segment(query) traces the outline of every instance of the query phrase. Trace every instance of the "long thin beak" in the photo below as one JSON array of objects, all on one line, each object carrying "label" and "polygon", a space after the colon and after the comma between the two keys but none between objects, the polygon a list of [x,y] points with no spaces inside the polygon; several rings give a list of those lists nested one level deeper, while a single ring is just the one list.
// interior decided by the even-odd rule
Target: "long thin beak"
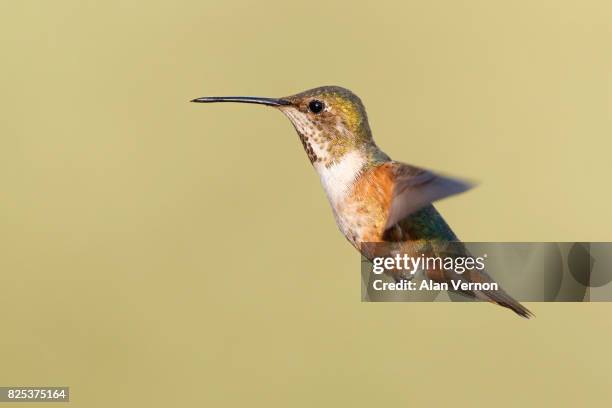
[{"label": "long thin beak", "polygon": [[191,100],[191,102],[202,103],[229,102],[246,103],[261,104],[271,106],[280,106],[289,105],[292,103],[288,100],[277,98],[250,97],[233,96],[227,97],[203,97]]}]

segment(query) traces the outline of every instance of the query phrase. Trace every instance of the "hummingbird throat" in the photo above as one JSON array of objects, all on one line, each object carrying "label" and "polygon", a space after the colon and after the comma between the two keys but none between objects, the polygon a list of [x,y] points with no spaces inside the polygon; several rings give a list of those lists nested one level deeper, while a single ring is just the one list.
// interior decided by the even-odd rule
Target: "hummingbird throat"
[{"label": "hummingbird throat", "polygon": [[336,163],[345,155],[351,151],[358,148],[355,139],[349,130],[345,128],[341,121],[337,120],[324,123],[312,121],[308,115],[294,109],[287,109],[282,111],[291,121],[297,133],[307,155],[313,166],[322,165],[329,167]]}]

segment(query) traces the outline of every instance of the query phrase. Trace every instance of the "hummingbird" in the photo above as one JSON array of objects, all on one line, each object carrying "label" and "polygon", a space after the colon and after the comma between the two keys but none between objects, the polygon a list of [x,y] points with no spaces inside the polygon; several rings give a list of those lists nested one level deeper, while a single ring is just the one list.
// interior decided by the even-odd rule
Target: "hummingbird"
[{"label": "hummingbird", "polygon": [[[454,256],[470,255],[432,203],[438,200],[470,190],[472,184],[463,180],[438,174],[429,170],[393,160],[377,146],[373,138],[365,108],[360,98],[348,89],[337,86],[322,86],[289,96],[277,98],[242,96],[202,97],[190,101],[198,103],[234,102],[266,105],[280,110],[291,122],[312,165],[318,174],[332,209],[337,226],[348,241],[366,258],[373,259],[373,251],[367,243],[392,244],[404,253],[415,257],[425,254],[441,256],[448,252],[448,243],[460,243],[453,246]],[[528,318],[534,315],[497,285],[497,290],[460,290],[463,295],[497,304],[510,309],[522,317]],[[483,270],[473,269],[460,275],[461,281],[469,283],[494,283],[493,279]],[[422,271],[426,277],[435,282],[448,282],[459,277],[454,271],[434,269]],[[409,280],[413,277],[397,271],[391,274],[396,281]]]}]

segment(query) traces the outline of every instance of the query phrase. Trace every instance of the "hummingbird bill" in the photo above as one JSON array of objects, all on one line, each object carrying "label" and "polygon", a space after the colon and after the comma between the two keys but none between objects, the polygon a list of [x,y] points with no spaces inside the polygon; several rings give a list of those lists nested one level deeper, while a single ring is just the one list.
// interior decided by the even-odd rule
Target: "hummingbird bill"
[{"label": "hummingbird bill", "polygon": [[[375,144],[369,124],[365,108],[359,97],[349,90],[338,86],[324,86],[281,98],[249,97],[201,97],[191,101],[198,103],[230,102],[260,104],[280,110],[292,123],[311,163],[318,174],[332,209],[338,228],[349,242],[367,259],[391,254],[381,254],[372,249],[388,247],[368,244],[389,244],[389,248],[411,256],[469,256],[468,251],[431,203],[468,190],[474,185],[462,179],[444,176],[428,170],[393,160]],[[495,282],[485,270],[471,269],[459,275],[443,268],[433,267],[421,271],[426,278],[434,282],[447,284],[458,279],[465,284],[490,284]],[[495,283],[493,290],[458,290],[462,295],[503,306],[526,318],[534,315]],[[394,271],[389,273],[396,282],[409,281],[413,277]]]}]

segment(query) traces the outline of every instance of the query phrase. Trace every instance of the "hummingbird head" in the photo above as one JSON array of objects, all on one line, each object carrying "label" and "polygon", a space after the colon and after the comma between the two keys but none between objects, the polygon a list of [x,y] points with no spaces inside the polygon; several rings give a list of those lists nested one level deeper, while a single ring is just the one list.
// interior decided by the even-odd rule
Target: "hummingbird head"
[{"label": "hummingbird head", "polygon": [[193,100],[193,102],[241,102],[262,104],[275,107],[281,111],[289,118],[297,132],[311,163],[316,166],[331,166],[341,160],[346,154],[357,151],[377,151],[372,136],[364,106],[359,97],[347,89],[336,86],[323,86],[282,98],[232,97],[206,97]]},{"label": "hummingbird head", "polygon": [[290,103],[279,108],[291,121],[296,130],[310,160],[313,164],[318,163],[329,166],[337,162],[345,155],[350,152],[363,149],[373,144],[372,136],[364,106],[359,97],[347,89],[336,86],[324,86],[283,98]]}]

